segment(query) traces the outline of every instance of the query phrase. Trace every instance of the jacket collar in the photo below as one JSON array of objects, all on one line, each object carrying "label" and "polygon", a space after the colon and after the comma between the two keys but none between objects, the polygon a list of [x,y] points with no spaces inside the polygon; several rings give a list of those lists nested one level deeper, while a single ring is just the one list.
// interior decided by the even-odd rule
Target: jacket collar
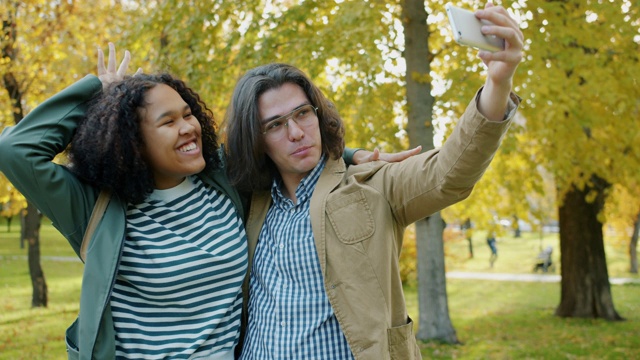
[{"label": "jacket collar", "polygon": [[310,211],[311,224],[315,239],[316,248],[323,274],[325,276],[326,268],[326,254],[324,238],[324,233],[326,218],[323,214],[325,213],[326,198],[341,182],[346,171],[346,166],[342,158],[332,159],[329,157],[311,198]]}]

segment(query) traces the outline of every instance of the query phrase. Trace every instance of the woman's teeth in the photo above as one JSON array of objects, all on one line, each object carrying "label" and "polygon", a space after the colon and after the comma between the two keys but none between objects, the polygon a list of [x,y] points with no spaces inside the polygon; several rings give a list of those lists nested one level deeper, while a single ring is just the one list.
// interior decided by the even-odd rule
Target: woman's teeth
[{"label": "woman's teeth", "polygon": [[197,147],[196,143],[193,143],[192,141],[192,143],[185,145],[180,148],[179,147],[179,151],[183,152],[187,152],[193,150],[195,150]]}]

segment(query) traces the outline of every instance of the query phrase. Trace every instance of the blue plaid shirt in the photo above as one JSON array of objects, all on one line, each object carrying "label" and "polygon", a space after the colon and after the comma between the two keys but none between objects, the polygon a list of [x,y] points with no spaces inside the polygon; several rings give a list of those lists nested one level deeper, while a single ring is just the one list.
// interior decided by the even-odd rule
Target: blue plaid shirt
[{"label": "blue plaid shirt", "polygon": [[241,359],[275,359],[353,359],[349,346],[336,318],[325,291],[322,272],[314,242],[309,212],[311,196],[326,162],[324,155],[320,162],[302,181],[296,191],[297,205],[281,193],[281,181],[275,180],[271,190],[273,202],[261,231],[255,253],[250,279],[249,322]]}]

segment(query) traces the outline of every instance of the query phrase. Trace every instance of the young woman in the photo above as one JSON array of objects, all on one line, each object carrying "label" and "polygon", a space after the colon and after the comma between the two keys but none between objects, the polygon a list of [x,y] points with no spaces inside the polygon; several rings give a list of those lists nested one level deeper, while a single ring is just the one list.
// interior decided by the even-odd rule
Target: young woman
[{"label": "young woman", "polygon": [[[67,331],[67,350],[71,359],[155,358],[187,358],[232,359],[239,337],[242,302],[241,286],[247,267],[246,237],[241,217],[243,205],[237,192],[229,185],[217,144],[212,114],[196,93],[179,80],[167,75],[146,75],[124,76],[130,57],[128,51],[119,69],[115,70],[115,49],[111,43],[108,66],[104,67],[103,54],[99,52],[98,77],[89,75],[38,106],[16,126],[5,130],[0,137],[0,169],[18,189],[47,216],[78,253],[94,205],[101,189],[111,191],[110,202],[88,248],[83,278],[79,317]],[[51,160],[70,144],[71,166],[58,165]]]}]

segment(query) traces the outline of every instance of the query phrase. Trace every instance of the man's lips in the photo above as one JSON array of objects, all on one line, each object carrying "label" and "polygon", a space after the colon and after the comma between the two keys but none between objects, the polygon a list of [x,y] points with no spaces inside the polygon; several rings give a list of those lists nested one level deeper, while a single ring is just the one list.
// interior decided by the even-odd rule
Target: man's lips
[{"label": "man's lips", "polygon": [[292,153],[291,154],[291,155],[295,155],[306,151],[307,150],[313,148],[310,146],[305,146],[297,149]]}]

